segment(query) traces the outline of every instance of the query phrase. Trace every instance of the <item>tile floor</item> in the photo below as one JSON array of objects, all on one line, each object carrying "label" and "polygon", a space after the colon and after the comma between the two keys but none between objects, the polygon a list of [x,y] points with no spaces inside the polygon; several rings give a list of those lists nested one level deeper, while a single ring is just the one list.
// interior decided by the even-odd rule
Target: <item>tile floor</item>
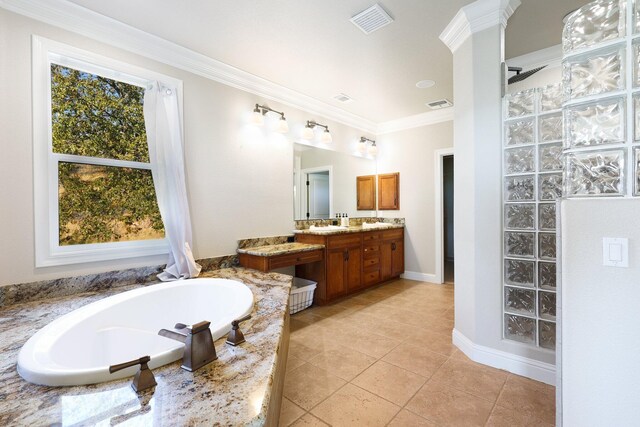
[{"label": "tile floor", "polygon": [[451,331],[453,327],[453,285],[436,285],[400,279],[328,306],[310,308],[291,317],[291,338],[280,426],[439,426],[553,426],[555,412],[555,391],[553,387],[473,362],[451,344]]}]

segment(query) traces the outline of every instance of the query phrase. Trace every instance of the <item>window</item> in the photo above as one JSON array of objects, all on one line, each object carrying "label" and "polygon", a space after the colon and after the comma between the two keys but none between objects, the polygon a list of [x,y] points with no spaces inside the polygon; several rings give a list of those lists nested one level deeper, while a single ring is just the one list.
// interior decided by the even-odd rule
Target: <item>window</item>
[{"label": "window", "polygon": [[145,87],[157,79],[181,92],[179,81],[45,39],[34,37],[34,150],[36,267],[161,254],[168,253],[168,245],[164,237],[164,229],[157,203],[153,181],[154,165],[149,158],[143,111]]}]

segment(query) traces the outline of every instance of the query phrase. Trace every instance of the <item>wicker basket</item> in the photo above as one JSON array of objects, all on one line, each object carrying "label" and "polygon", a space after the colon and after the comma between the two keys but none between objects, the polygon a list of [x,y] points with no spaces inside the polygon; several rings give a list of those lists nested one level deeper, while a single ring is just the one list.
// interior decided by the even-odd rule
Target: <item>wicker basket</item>
[{"label": "wicker basket", "polygon": [[290,314],[293,314],[305,309],[312,305],[314,292],[316,288],[317,283],[313,281],[300,278],[294,277],[292,288],[290,295]]}]

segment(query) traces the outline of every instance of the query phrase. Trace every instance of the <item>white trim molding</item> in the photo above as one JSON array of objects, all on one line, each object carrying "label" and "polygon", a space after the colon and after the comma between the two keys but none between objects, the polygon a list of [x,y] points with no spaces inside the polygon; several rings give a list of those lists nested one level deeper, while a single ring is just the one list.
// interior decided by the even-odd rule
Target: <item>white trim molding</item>
[{"label": "white trim molding", "polygon": [[469,37],[473,34],[478,32],[500,24],[504,28],[507,24],[509,18],[521,4],[521,0],[478,0],[470,4],[461,8],[440,35],[439,37],[452,52],[455,52],[464,42]]},{"label": "white trim molding", "polygon": [[405,279],[418,281],[432,283],[437,284],[441,284],[436,281],[436,276],[433,274],[409,271],[405,271],[401,276],[401,278]]},{"label": "white trim molding", "polygon": [[133,27],[70,2],[61,0],[0,0],[0,7],[10,11],[90,38],[133,53],[168,65],[283,104],[374,134],[377,128],[377,123],[257,76]]},{"label": "white trim molding", "polygon": [[454,107],[451,107],[440,110],[431,111],[415,115],[409,116],[395,120],[378,123],[376,135],[381,135],[419,127],[426,126],[448,121],[453,121],[455,112]]},{"label": "white trim molding", "polygon": [[516,57],[507,60],[506,62],[508,66],[514,66],[521,67],[525,70],[528,70],[546,65],[548,69],[556,68],[561,66],[562,58],[563,56],[562,45],[558,44],[558,45],[553,46]]},{"label": "white trim molding", "polygon": [[556,381],[556,369],[555,365],[520,356],[507,352],[476,344],[455,328],[452,332],[452,340],[454,345],[473,361],[533,379],[551,385],[555,385]]}]

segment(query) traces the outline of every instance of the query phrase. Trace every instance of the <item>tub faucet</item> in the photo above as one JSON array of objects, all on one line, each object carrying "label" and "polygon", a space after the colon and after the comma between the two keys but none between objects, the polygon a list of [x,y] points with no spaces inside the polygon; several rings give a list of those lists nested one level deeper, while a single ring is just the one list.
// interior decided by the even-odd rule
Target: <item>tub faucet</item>
[{"label": "tub faucet", "polygon": [[190,326],[178,322],[173,330],[163,329],[158,332],[159,335],[179,341],[185,344],[183,356],[183,361],[182,368],[188,371],[192,372],[209,363],[217,359],[217,356],[210,329],[210,321],[203,321]]}]

